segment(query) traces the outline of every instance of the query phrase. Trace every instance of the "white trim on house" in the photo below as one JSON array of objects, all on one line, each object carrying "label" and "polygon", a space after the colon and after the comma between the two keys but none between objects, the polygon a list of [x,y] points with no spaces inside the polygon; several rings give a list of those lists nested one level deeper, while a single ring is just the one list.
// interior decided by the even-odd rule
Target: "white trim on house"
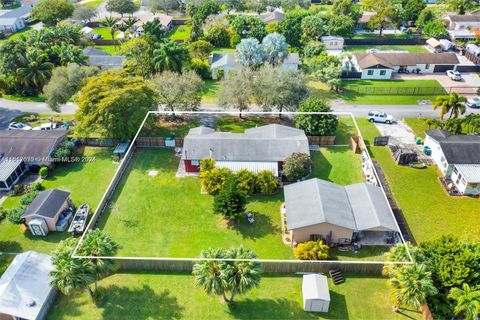
[{"label": "white trim on house", "polygon": [[215,167],[222,168],[226,168],[233,172],[237,172],[243,169],[245,169],[253,173],[257,173],[261,171],[267,170],[272,172],[275,176],[279,176],[278,167],[278,162],[267,162],[253,161],[249,162],[243,161],[215,161]]}]

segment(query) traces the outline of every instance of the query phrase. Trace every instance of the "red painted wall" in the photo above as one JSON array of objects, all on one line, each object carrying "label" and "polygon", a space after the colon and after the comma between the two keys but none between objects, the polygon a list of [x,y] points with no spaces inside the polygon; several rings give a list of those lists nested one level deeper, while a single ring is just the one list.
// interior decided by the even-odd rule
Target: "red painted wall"
[{"label": "red painted wall", "polygon": [[184,160],[185,167],[185,171],[191,173],[195,173],[199,172],[200,169],[199,166],[192,165],[191,160]]}]

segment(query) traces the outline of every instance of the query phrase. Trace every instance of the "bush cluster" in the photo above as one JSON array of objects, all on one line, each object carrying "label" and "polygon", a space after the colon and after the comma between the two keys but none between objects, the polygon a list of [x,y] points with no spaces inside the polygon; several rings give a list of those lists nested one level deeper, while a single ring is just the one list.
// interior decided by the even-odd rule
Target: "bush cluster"
[{"label": "bush cluster", "polygon": [[318,240],[316,241],[310,241],[298,244],[294,252],[295,256],[299,259],[304,260],[323,260],[328,259],[329,255],[329,245],[324,244],[322,240]]},{"label": "bush cluster", "polygon": [[23,207],[18,207],[9,211],[6,215],[7,218],[11,223],[16,224],[20,224],[24,221],[23,220],[22,216],[25,210],[25,208]]},{"label": "bush cluster", "polygon": [[54,156],[56,158],[67,158],[72,156],[74,151],[74,147],[75,147],[74,143],[70,141],[65,141],[61,143],[60,143],[56,150],[55,149]]},{"label": "bush cluster", "polygon": [[35,199],[39,192],[37,191],[31,190],[33,191],[30,191],[21,197],[20,202],[19,200],[20,205],[25,206],[27,206]]},{"label": "bush cluster", "polygon": [[310,173],[311,169],[311,163],[310,156],[305,153],[293,153],[285,159],[283,169],[283,173],[288,180],[289,181],[297,181],[305,177]]}]

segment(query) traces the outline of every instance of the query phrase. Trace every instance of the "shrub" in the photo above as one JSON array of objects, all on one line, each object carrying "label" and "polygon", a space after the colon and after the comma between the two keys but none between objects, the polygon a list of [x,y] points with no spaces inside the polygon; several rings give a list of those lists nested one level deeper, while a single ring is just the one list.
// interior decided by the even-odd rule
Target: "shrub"
[{"label": "shrub", "polygon": [[246,204],[247,202],[246,197],[246,193],[238,187],[237,182],[234,175],[230,175],[219,192],[215,196],[213,205],[213,209],[214,213],[221,214],[227,219],[235,219],[239,217],[245,213]]},{"label": "shrub", "polygon": [[204,80],[211,79],[211,73],[210,68],[208,62],[197,59],[192,59],[191,64],[191,68]]},{"label": "shrub", "polygon": [[69,141],[64,141],[58,146],[54,154],[54,157],[57,158],[67,158],[72,156],[74,149],[75,146],[73,142]]},{"label": "shrub", "polygon": [[211,158],[203,158],[200,164],[200,171],[207,171],[211,170],[215,168],[215,160]]},{"label": "shrub", "polygon": [[303,54],[305,58],[313,58],[313,57],[321,55],[324,51],[324,47],[322,43],[319,41],[309,41],[303,50]]},{"label": "shrub", "polygon": [[230,44],[230,35],[226,28],[219,26],[216,26],[218,25],[210,27],[207,31],[206,29],[205,36],[206,40],[212,44],[216,47],[228,47]]},{"label": "shrub", "polygon": [[230,39],[230,47],[233,48],[234,48],[239,44],[241,40],[241,36],[237,34],[233,34]]},{"label": "shrub", "polygon": [[5,207],[0,207],[0,221],[4,219],[8,213],[9,212],[8,209],[4,208]]},{"label": "shrub", "polygon": [[275,177],[271,171],[267,170],[264,170],[259,172],[256,176],[257,184],[257,191],[263,194],[272,194],[277,190],[279,183],[277,177]]},{"label": "shrub", "polygon": [[296,181],[306,176],[310,173],[311,167],[311,161],[309,155],[305,153],[293,153],[287,157],[284,162],[283,168],[283,172],[286,177],[289,181]]},{"label": "shrub", "polygon": [[24,186],[19,184],[17,184],[13,186],[13,194],[15,195],[19,195],[23,193],[24,191]]},{"label": "shrub", "polygon": [[299,259],[304,260],[323,260],[328,259],[329,255],[329,248],[326,244],[325,245],[321,239],[317,241],[310,241],[298,244],[294,251],[295,256]]},{"label": "shrub", "polygon": [[39,171],[39,175],[43,178],[46,178],[48,174],[48,168],[46,166],[42,166],[44,167],[41,167]]},{"label": "shrub", "polygon": [[[309,115],[302,114],[295,116],[295,124],[297,128],[304,130],[307,135],[311,135],[328,136],[335,135],[336,130],[338,125],[338,118],[334,115]],[[321,99],[317,98],[309,98],[309,99],[300,104],[299,111],[302,112],[331,112],[331,108],[327,102]]]},{"label": "shrub", "polygon": [[257,181],[255,174],[246,169],[242,169],[236,173],[236,179],[238,187],[242,190],[248,195],[249,195],[255,192]]},{"label": "shrub", "polygon": [[38,194],[38,191],[31,191],[22,196],[22,197],[19,202],[22,206],[28,206],[35,198]]},{"label": "shrub", "polygon": [[6,216],[9,221],[14,224],[20,224],[23,222],[23,218],[20,217],[23,215],[25,209],[22,207],[17,207],[19,208],[15,208],[9,211]]},{"label": "shrub", "polygon": [[223,186],[228,177],[231,173],[229,169],[223,168],[214,168],[203,173],[202,172],[201,183],[203,188],[207,193],[211,194],[215,194],[219,192]]},{"label": "shrub", "polygon": [[29,187],[30,191],[43,191],[45,189],[41,183],[39,182],[34,182],[36,183],[32,183]]}]

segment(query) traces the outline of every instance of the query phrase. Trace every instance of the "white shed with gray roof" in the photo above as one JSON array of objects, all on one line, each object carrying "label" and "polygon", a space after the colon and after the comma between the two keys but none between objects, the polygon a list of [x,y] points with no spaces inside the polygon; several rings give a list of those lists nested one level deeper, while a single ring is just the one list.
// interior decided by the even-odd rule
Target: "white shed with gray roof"
[{"label": "white shed with gray roof", "polygon": [[46,318],[49,309],[55,298],[56,290],[50,286],[50,273],[53,269],[50,256],[32,251],[28,251],[16,256],[10,265],[0,279],[0,319],[19,319],[40,320]]},{"label": "white shed with gray roof", "polygon": [[374,241],[380,242],[367,244],[386,244],[383,235],[387,233],[398,232],[397,226],[387,200],[379,187],[365,183],[360,183],[347,186],[341,186],[325,180],[315,178],[285,186],[284,188],[287,228],[291,233],[292,242],[298,243],[307,241],[313,237],[325,239],[328,243],[340,243],[352,241],[355,233],[370,233],[370,236],[376,234]]},{"label": "white shed with gray roof", "polygon": [[269,125],[248,129],[243,133],[217,132],[210,128],[202,127],[192,128],[185,138],[182,153],[182,160],[184,161],[186,172],[199,172],[200,161],[205,158],[212,158],[217,162],[217,166],[226,167],[234,171],[245,169],[253,172],[257,172],[263,170],[270,170],[277,175],[285,158],[293,153],[304,153],[309,154],[309,147],[308,140],[303,130],[276,124]]},{"label": "white shed with gray roof", "polygon": [[302,287],[303,302],[304,306],[304,311],[317,312],[329,312],[330,296],[329,291],[328,280],[326,276],[318,274],[309,274],[303,276]]}]

